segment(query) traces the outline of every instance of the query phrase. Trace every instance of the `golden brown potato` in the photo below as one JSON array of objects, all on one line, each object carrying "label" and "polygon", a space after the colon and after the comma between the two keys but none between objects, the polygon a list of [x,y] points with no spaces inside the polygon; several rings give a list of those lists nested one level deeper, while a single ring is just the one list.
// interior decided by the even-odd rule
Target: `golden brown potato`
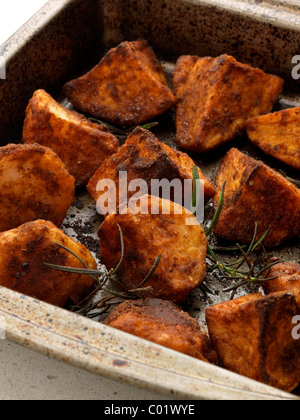
[{"label": "golden brown potato", "polygon": [[220,237],[232,241],[238,241],[243,244],[250,244],[255,230],[255,223],[258,223],[258,239],[270,228],[270,232],[263,243],[268,247],[276,247],[285,240],[300,235],[300,190],[280,174],[274,170],[233,148],[228,152],[221,165],[216,178],[216,185],[218,192],[214,200],[215,207],[217,206],[223,181],[227,181],[223,211],[215,228],[215,233]]},{"label": "golden brown potato", "polygon": [[24,223],[39,219],[49,220],[59,227],[62,223],[70,206],[74,199],[75,190],[74,179],[67,171],[64,164],[52,150],[38,145],[18,145],[12,144],[5,147],[0,148],[0,231],[3,231],[15,228]]},{"label": "golden brown potato", "polygon": [[91,177],[103,162],[106,158],[117,152],[119,148],[119,140],[103,125],[95,124],[76,112],[67,109],[58,103],[47,93],[43,90],[38,90],[34,94],[27,108],[23,131],[23,142],[29,144],[37,143],[43,146],[51,148],[61,159],[65,164],[68,171],[74,176],[77,186],[86,185]]},{"label": "golden brown potato", "polygon": [[140,285],[150,271],[158,256],[162,255],[159,267],[143,287],[153,287],[153,293],[149,293],[149,296],[174,301],[179,304],[184,302],[189,293],[204,282],[206,271],[207,239],[203,230],[193,215],[187,210],[177,204],[155,197],[146,195],[137,200],[137,204],[129,202],[129,206],[121,205],[119,213],[108,216],[100,228],[99,233],[101,249],[101,261],[109,269],[116,268],[121,256],[120,234],[117,226],[117,222],[123,230],[125,251],[123,263],[118,273],[126,285],[133,289]]},{"label": "golden brown potato", "polygon": [[206,57],[184,56],[179,59],[174,74],[174,88],[177,106],[176,124],[177,128],[177,139],[178,145],[185,149],[202,153],[209,151],[243,133],[246,121],[251,118],[270,112],[277,101],[283,87],[283,80],[276,76],[269,75],[260,70],[238,62],[232,57],[225,54],[217,58]]},{"label": "golden brown potato", "polygon": [[47,268],[44,263],[81,268],[85,268],[82,263],[70,253],[59,247],[57,243],[62,245],[73,251],[77,255],[92,269],[98,269],[95,260],[87,249],[67,236],[50,222],[39,220],[22,225],[18,228],[0,234],[0,285],[26,295],[33,297],[51,304],[62,307],[72,303],[78,303],[87,296],[93,287],[94,282],[90,277],[77,274],[71,274]]},{"label": "golden brown potato", "polygon": [[187,313],[183,311],[173,303],[158,299],[147,299],[145,300],[127,301],[118,306],[106,320],[106,324],[112,327],[126,332],[196,358],[216,364],[219,364],[216,353],[212,346],[205,329],[193,318]]},{"label": "golden brown potato", "polygon": [[98,65],[85,75],[65,85],[65,93],[73,105],[90,115],[94,116],[120,126],[129,127],[142,124],[167,111],[175,104],[174,96],[168,86],[164,72],[152,49],[146,41],[137,41],[135,42],[125,42],[108,52]]},{"label": "golden brown potato", "polygon": [[[118,153],[105,161],[89,182],[87,189],[94,200],[98,205],[98,210],[104,217],[115,211],[115,201],[112,196],[108,201],[98,200],[103,195],[107,196],[107,191],[97,188],[101,180],[108,179],[113,180],[117,188],[117,207],[136,193],[128,191],[128,187],[131,182],[138,179],[146,180],[148,187],[148,191],[140,191],[141,196],[151,191],[151,184],[152,180],[160,180],[167,179],[168,181],[179,180],[183,187],[176,194],[180,193],[177,201],[174,195],[169,197],[172,201],[181,202],[178,204],[183,204],[184,193],[184,179],[193,179],[193,167],[194,163],[190,157],[183,153],[174,150],[162,143],[150,132],[141,128],[137,128],[128,138],[127,142],[123,145]],[[212,183],[203,174],[198,167],[199,177],[204,180],[204,188],[206,202],[215,195],[216,191]],[[120,172],[127,172],[127,183],[120,188],[120,181],[119,183]],[[187,201],[190,206],[192,197]],[[111,191],[114,195],[116,191]],[[152,195],[156,195],[153,191]]]},{"label": "golden brown potato", "polygon": [[261,148],[264,152],[293,167],[300,170],[300,108],[294,108],[263,116],[251,119],[246,123],[247,133],[250,140],[257,146]]},{"label": "golden brown potato", "polygon": [[292,391],[300,384],[300,340],[295,340],[292,335],[293,327],[292,321],[295,316],[299,316],[300,311],[292,294],[279,293],[263,297],[259,294],[253,294],[228,302],[211,307],[206,310],[206,315],[210,337],[218,355],[220,361],[226,369],[288,392]]},{"label": "golden brown potato", "polygon": [[[268,278],[273,279],[263,283],[263,288],[265,293],[268,294],[278,292],[286,292],[294,294],[296,297],[297,302],[300,308],[300,263],[280,263],[273,267],[270,271]],[[273,278],[277,276],[274,280]]]}]

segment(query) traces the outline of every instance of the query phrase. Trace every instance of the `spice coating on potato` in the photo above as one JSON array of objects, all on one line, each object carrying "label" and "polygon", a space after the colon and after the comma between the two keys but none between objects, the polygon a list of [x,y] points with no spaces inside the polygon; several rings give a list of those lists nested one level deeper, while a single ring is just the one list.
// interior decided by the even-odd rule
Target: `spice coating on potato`
[{"label": "spice coating on potato", "polygon": [[129,127],[142,124],[167,111],[174,105],[175,99],[168,85],[163,69],[149,44],[145,41],[138,41],[134,42],[125,42],[108,52],[98,65],[85,75],[66,84],[64,89],[67,96],[73,105],[88,114],[120,126]]},{"label": "spice coating on potato", "polygon": [[257,239],[261,238],[266,231],[271,228],[264,242],[267,247],[275,247],[290,238],[300,236],[300,190],[280,174],[259,161],[257,161],[233,148],[228,152],[219,169],[216,180],[216,187],[218,192],[214,199],[214,204],[217,208],[222,184],[226,181],[225,199],[223,209],[214,231],[219,237],[232,241],[237,241],[243,244],[250,244],[254,234],[256,222],[258,226]]},{"label": "spice coating on potato", "polygon": [[106,320],[107,325],[177,351],[186,354],[204,361],[208,361],[218,365],[217,355],[212,346],[205,329],[193,318],[187,313],[183,311],[173,303],[158,299],[144,299],[146,300],[127,301],[118,306]]},{"label": "spice coating on potato", "polygon": [[[151,184],[152,180],[161,180],[165,179],[171,181],[176,180],[180,181],[180,188],[174,191],[182,205],[185,191],[184,186],[184,180],[193,179],[193,167],[194,163],[188,155],[174,150],[162,143],[150,132],[141,128],[137,128],[128,138],[126,143],[122,146],[119,152],[105,161],[89,182],[87,189],[96,203],[98,202],[98,210],[104,217],[116,211],[114,197],[103,203],[98,199],[108,192],[98,188],[99,182],[106,179],[112,180],[117,187],[116,191],[117,195],[117,207],[129,198],[136,193],[128,191],[129,184],[133,181],[139,179],[146,180],[148,187],[147,191],[140,191],[141,195],[151,191],[152,195],[156,195],[151,189]],[[216,191],[210,180],[205,177],[198,167],[199,178],[204,180],[204,191],[206,202],[215,195]],[[120,186],[120,172],[127,172],[127,184]],[[176,202],[176,196],[169,195],[171,200]],[[187,202],[191,205],[192,197]],[[115,195],[115,190],[111,192]]]},{"label": "spice coating on potato", "polygon": [[0,148],[0,231],[4,231],[15,228],[24,223],[39,219],[49,220],[59,227],[61,226],[66,214],[74,199],[75,190],[74,179],[68,172],[63,163],[54,152],[39,145],[18,145],[12,144],[5,147]]},{"label": "spice coating on potato", "polygon": [[[118,274],[129,288],[136,288],[143,282],[153,266],[158,256],[163,255],[156,271],[144,285],[144,287],[153,287],[153,292],[149,296],[173,301],[179,304],[184,302],[191,291],[203,283],[206,273],[207,242],[206,235],[194,216],[187,210],[172,202],[151,196],[142,196],[136,204],[130,202],[128,206],[120,206],[119,213],[108,216],[100,228],[99,233],[101,252],[101,261],[109,269],[117,267],[121,254],[120,234],[117,225],[119,224],[123,232],[125,252],[124,259]],[[195,225],[186,225],[193,222]]]},{"label": "spice coating on potato", "polygon": [[23,142],[29,144],[37,143],[43,146],[51,148],[61,159],[65,163],[66,167],[70,174],[74,176],[77,186],[86,185],[91,177],[107,157],[111,156],[118,151],[119,145],[118,139],[113,135],[109,131],[104,125],[95,124],[89,121],[88,119],[74,111],[71,111],[59,104],[47,93],[43,90],[38,90],[34,94],[28,105],[23,130]]},{"label": "spice coating on potato", "polygon": [[174,89],[177,107],[176,119],[177,131],[177,142],[179,146],[188,150],[204,153],[226,142],[243,133],[246,121],[251,118],[270,112],[277,101],[283,87],[283,80],[276,76],[266,74],[261,70],[238,62],[232,57],[225,54],[217,58],[206,57],[184,56],[178,60],[174,75]]},{"label": "spice coating on potato", "polygon": [[[300,263],[281,263],[271,268],[268,276],[271,280],[263,283],[263,288],[265,293],[268,294],[278,292],[286,292],[294,294],[296,296],[296,300],[300,308]],[[277,278],[273,278],[277,276]]]},{"label": "spice coating on potato", "polygon": [[300,170],[300,107],[297,108],[289,109],[259,117],[249,120],[246,125],[248,137],[252,142],[266,153],[294,168]]},{"label": "spice coating on potato", "polygon": [[92,269],[97,269],[97,264],[89,251],[82,245],[67,236],[50,222],[40,220],[22,225],[18,228],[0,234],[0,285],[10,289],[60,307],[64,307],[68,304],[77,304],[88,295],[95,283],[90,277],[77,274],[72,274],[54,270],[46,267],[43,263],[79,268],[85,268],[81,262],[70,253],[59,247],[57,243],[62,245],[73,251],[77,255]]},{"label": "spice coating on potato", "polygon": [[259,294],[253,294],[228,302],[211,307],[206,310],[206,315],[210,338],[221,362],[226,369],[288,392],[292,391],[300,384],[300,340],[295,340],[292,335],[293,326],[292,321],[293,317],[300,315],[300,310],[293,295],[284,293],[279,293],[263,297]]}]

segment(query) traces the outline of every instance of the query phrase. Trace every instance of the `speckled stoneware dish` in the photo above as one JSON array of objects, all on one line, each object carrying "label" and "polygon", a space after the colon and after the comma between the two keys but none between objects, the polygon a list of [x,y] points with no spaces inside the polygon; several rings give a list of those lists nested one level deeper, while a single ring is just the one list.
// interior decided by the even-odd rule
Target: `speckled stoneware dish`
[{"label": "speckled stoneware dish", "polygon": [[[6,80],[0,80],[0,145],[20,141],[26,105],[36,89],[44,88],[65,104],[69,105],[60,94],[63,84],[93,66],[108,48],[122,41],[143,38],[147,39],[163,61],[166,72],[171,76],[175,61],[181,54],[214,55],[225,53],[233,55],[240,60],[281,76],[286,80],[286,90],[281,99],[281,107],[299,104],[297,93],[300,89],[300,81],[295,81],[291,76],[293,56],[300,55],[300,3],[296,0],[271,0],[267,1],[249,0],[51,0],[5,44],[0,47],[0,75],[4,74],[2,64],[6,63]],[[50,356],[100,375],[160,393],[172,398],[183,399],[287,400],[299,399],[296,395],[288,394],[178,353],[113,329],[96,322],[0,287],[0,319],[5,321],[7,338]],[[63,226],[66,233],[97,251],[96,231],[99,224],[94,207],[86,194],[81,191]],[[208,176],[212,177],[222,157],[233,144],[229,145],[204,158],[194,157]],[[160,128],[154,133],[175,148],[173,114],[169,113],[160,119]],[[204,312],[204,303],[196,292],[188,299],[188,311],[200,319]],[[240,147],[278,169],[278,163],[264,155],[244,139],[239,139]],[[292,242],[275,252],[294,260],[299,258],[299,243]],[[220,292],[217,299],[227,299]],[[218,301],[211,298],[210,304]],[[284,167],[288,174],[294,174]]]}]

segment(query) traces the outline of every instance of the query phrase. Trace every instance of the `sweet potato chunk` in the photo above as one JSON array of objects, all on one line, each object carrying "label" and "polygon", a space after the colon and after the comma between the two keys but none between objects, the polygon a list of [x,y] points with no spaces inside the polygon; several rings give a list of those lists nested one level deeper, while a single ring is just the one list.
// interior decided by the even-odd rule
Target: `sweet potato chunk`
[{"label": "sweet potato chunk", "polygon": [[70,206],[74,200],[75,188],[75,180],[67,171],[64,164],[54,152],[48,148],[43,147],[39,145],[18,145],[12,144],[5,147],[0,148],[0,231],[4,231],[15,228],[24,223],[39,219],[49,220],[59,227],[62,223]]},{"label": "sweet potato chunk", "polygon": [[[151,184],[152,180],[160,180],[167,179],[168,181],[179,180],[182,186],[179,192],[178,200],[183,204],[184,193],[184,179],[193,179],[193,161],[188,155],[174,150],[162,143],[150,132],[141,128],[137,128],[128,138],[127,142],[123,145],[118,153],[105,161],[89,182],[87,189],[94,200],[98,205],[98,210],[102,215],[106,216],[116,211],[115,206],[115,201],[112,197],[103,203],[98,199],[105,194],[105,198],[110,193],[98,187],[101,180],[108,179],[112,180],[116,186],[117,206],[124,202],[136,193],[129,190],[129,184],[135,180],[142,179],[146,181],[148,186],[148,191],[140,191],[141,196],[151,191]],[[204,180],[205,199],[208,200],[214,196],[216,191],[212,184],[203,174],[198,167],[199,177]],[[120,172],[127,172],[127,181],[124,185],[120,186]],[[176,197],[170,196],[169,198],[176,200]],[[111,191],[114,195],[116,191]],[[191,198],[187,202],[191,203]]]},{"label": "sweet potato chunk", "polygon": [[77,304],[88,295],[95,282],[87,276],[66,273],[47,268],[44,263],[81,268],[85,267],[72,254],[59,247],[57,243],[63,245],[75,253],[92,269],[97,269],[96,262],[88,250],[82,245],[75,242],[50,222],[39,220],[22,225],[18,228],[0,234],[0,285],[10,289],[60,307],[64,307],[69,303]]},{"label": "sweet potato chunk", "polygon": [[101,249],[101,261],[109,269],[117,267],[121,254],[120,235],[117,225],[118,223],[123,231],[125,252],[123,263],[118,273],[126,285],[132,289],[138,287],[149,273],[157,258],[161,254],[162,258],[156,271],[144,285],[144,287],[153,287],[153,292],[148,296],[174,301],[179,304],[184,302],[189,293],[195,288],[202,284],[205,278],[206,270],[207,240],[204,232],[194,216],[187,210],[177,204],[160,198],[146,195],[138,199],[136,203],[130,201],[128,206],[120,205],[119,213],[108,216],[100,228],[99,233]]},{"label": "sweet potato chunk", "polygon": [[43,90],[37,90],[30,101],[26,111],[26,117],[23,130],[23,139],[24,143],[29,144],[37,143],[43,146],[51,148],[61,159],[65,164],[70,174],[74,176],[77,186],[86,185],[91,177],[103,162],[106,158],[117,152],[119,147],[119,140],[103,125],[95,124],[76,112],[67,109],[58,103],[47,93]]},{"label": "sweet potato chunk", "polygon": [[232,57],[225,54],[215,59],[210,57],[201,58],[193,56],[184,56],[179,59],[174,74],[174,88],[177,105],[177,113],[176,117],[178,145],[185,149],[202,153],[211,150],[241,134],[244,130],[246,121],[251,118],[270,112],[277,101],[283,87],[283,80],[276,76],[269,75],[260,70],[238,62]]},{"label": "sweet potato chunk", "polygon": [[[297,302],[300,308],[300,264],[296,263],[280,263],[273,267],[270,272],[268,276],[272,280],[263,283],[263,288],[266,294],[278,292],[286,292],[294,294],[296,297]],[[277,276],[274,280],[273,278]]]},{"label": "sweet potato chunk", "polygon": [[220,237],[232,241],[238,241],[244,244],[250,244],[253,237],[256,223],[258,224],[258,239],[270,228],[270,232],[263,243],[268,247],[277,246],[285,240],[300,235],[300,190],[281,175],[261,162],[250,157],[233,148],[228,152],[221,165],[216,178],[216,185],[218,192],[213,203],[217,206],[223,181],[227,181],[224,206],[219,220],[215,228],[215,233]]},{"label": "sweet potato chunk", "polygon": [[248,121],[246,125],[248,137],[252,142],[266,153],[294,168],[300,170],[300,108],[294,108],[267,115],[254,118]]},{"label": "sweet potato chunk", "polygon": [[129,127],[142,124],[167,111],[175,104],[174,96],[168,86],[164,72],[152,49],[146,41],[137,41],[135,42],[125,42],[108,52],[98,65],[85,75],[65,85],[65,92],[72,104],[88,114],[120,126]]},{"label": "sweet potato chunk", "polygon": [[112,327],[126,332],[196,358],[216,364],[218,363],[217,355],[212,346],[205,329],[193,318],[187,313],[183,311],[173,303],[158,299],[145,299],[147,300],[127,301],[118,306],[106,320],[106,324]]},{"label": "sweet potato chunk", "polygon": [[300,384],[300,340],[294,340],[292,333],[294,326],[291,322],[295,316],[299,316],[300,310],[293,295],[284,293],[279,293],[263,297],[259,294],[253,294],[228,302],[211,307],[206,310],[206,315],[210,338],[217,352],[220,361],[226,369],[283,390],[289,392],[294,390]]}]

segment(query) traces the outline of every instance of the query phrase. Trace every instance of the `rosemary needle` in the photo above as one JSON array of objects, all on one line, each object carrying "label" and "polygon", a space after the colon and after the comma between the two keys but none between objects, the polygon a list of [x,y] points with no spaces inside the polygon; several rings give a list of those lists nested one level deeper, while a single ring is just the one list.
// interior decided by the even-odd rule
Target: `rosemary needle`
[{"label": "rosemary needle", "polygon": [[119,230],[121,246],[121,257],[119,262],[116,268],[111,272],[111,276],[114,276],[119,270],[123,262],[125,249],[124,241],[123,232],[118,222],[117,224],[118,230]]},{"label": "rosemary needle", "polygon": [[159,123],[158,122],[148,123],[141,126],[135,126],[128,129],[122,129],[112,125],[108,123],[95,118],[89,118],[90,121],[93,122],[97,123],[101,125],[105,125],[111,132],[117,134],[121,136],[126,136],[136,129],[136,128],[140,127],[146,130],[150,130],[155,127],[159,125]]},{"label": "rosemary needle", "polygon": [[226,181],[223,184],[220,195],[220,197],[217,209],[211,224],[206,232],[206,236],[209,236],[212,232],[218,221],[221,213],[223,209],[224,201],[225,197]]},{"label": "rosemary needle", "polygon": [[[57,246],[70,253],[81,262],[86,269],[89,270],[89,269],[88,265],[84,262],[84,260],[71,250],[65,246],[59,243],[56,243]],[[98,281],[97,276],[91,273],[90,276],[96,283]],[[97,274],[97,272],[94,273]]]},{"label": "rosemary needle", "polygon": [[192,171],[193,180],[192,189],[193,187],[192,194],[192,199],[191,210],[193,214],[195,214],[195,210],[197,206],[198,192],[198,188],[199,174],[198,169],[196,165],[193,165],[193,173]]},{"label": "rosemary needle", "polygon": [[77,274],[81,274],[91,276],[89,275],[101,274],[97,271],[84,268],[79,268],[71,267],[56,265],[48,263],[44,263],[45,266],[49,268],[54,269],[58,271],[60,271]]},{"label": "rosemary needle", "polygon": [[287,180],[295,185],[299,188],[300,188],[300,180],[291,178],[292,177],[288,177],[286,173],[284,172],[286,171],[280,170],[279,171]]},{"label": "rosemary needle", "polygon": [[[74,252],[63,246],[61,246],[64,250],[70,253],[83,263],[86,268],[67,267],[48,263],[43,264],[49,268],[64,272],[92,276],[93,280],[97,279],[97,285],[91,294],[89,295],[77,305],[72,308],[73,312],[92,318],[96,318],[117,302],[120,303],[126,300],[132,300],[142,298],[153,291],[152,287],[143,287],[157,269],[160,263],[162,258],[161,254],[157,257],[151,269],[141,284],[134,289],[130,289],[120,280],[115,277],[123,264],[125,253],[125,248],[123,232],[121,226],[117,223],[120,237],[121,255],[119,262],[115,269],[103,272],[89,269],[85,263]],[[102,291],[109,294],[110,297],[95,299],[96,295]],[[118,289],[122,289],[122,291],[113,289],[113,288],[107,286],[108,280],[117,285]]]},{"label": "rosemary needle", "polygon": [[[263,243],[270,231],[270,228],[257,240],[258,228],[258,223],[255,223],[254,235],[253,236],[250,245],[246,251],[246,248],[237,243],[235,248],[220,248],[220,251],[238,251],[241,253],[242,257],[235,262],[226,264],[220,262],[216,254],[218,247],[214,249],[210,244],[210,236],[219,219],[221,213],[223,209],[224,203],[226,184],[226,180],[222,186],[218,206],[212,222],[206,233],[208,240],[208,259],[211,266],[208,268],[212,274],[217,273],[219,278],[220,276],[227,280],[238,281],[237,283],[223,290],[223,292],[231,292],[231,298],[233,300],[239,288],[252,284],[259,284],[271,280],[268,276],[272,267],[284,261],[282,260],[267,264],[266,251],[263,245]],[[263,267],[256,275],[255,271],[261,257],[254,257],[254,253],[261,247],[265,258],[265,262]],[[249,268],[247,272],[241,271],[241,268],[246,265]]]},{"label": "rosemary needle", "polygon": [[253,253],[264,241],[268,235],[270,231],[271,228],[269,227],[267,231],[264,234],[253,247],[250,251],[250,253]]},{"label": "rosemary needle", "polygon": [[160,254],[157,258],[153,266],[148,274],[143,281],[138,287],[137,285],[137,289],[139,289],[144,286],[144,285],[153,274],[155,272],[159,265],[161,261],[162,255]]},{"label": "rosemary needle", "polygon": [[297,180],[287,177],[288,180],[294,184],[299,188],[300,188],[300,180]]},{"label": "rosemary needle", "polygon": [[118,134],[124,136],[127,134],[126,131],[112,125],[108,123],[95,118],[89,118],[90,121],[101,125],[105,125],[110,131],[116,134]]}]

